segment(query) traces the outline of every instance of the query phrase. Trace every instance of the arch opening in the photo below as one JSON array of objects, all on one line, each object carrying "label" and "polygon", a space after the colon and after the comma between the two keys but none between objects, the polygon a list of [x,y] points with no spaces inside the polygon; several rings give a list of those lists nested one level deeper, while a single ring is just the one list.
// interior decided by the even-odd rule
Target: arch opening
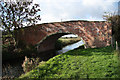
[{"label": "arch opening", "polygon": [[[55,47],[56,50],[60,50],[66,46],[68,46],[78,42],[81,40],[81,37],[79,37],[78,35],[75,34],[68,34],[68,35],[64,35],[60,37],[56,42]],[[77,45],[76,46],[71,46],[71,47],[76,47]],[[79,44],[78,45],[79,45]]]},{"label": "arch opening", "polygon": [[76,34],[68,33],[56,33],[54,34],[53,34],[49,36],[48,35],[45,39],[44,37],[44,41],[43,39],[40,43],[38,43],[37,49],[39,53],[51,50],[59,50],[68,45],[72,44],[81,40],[83,39]]},{"label": "arch opening", "polygon": [[56,49],[55,48],[55,44],[58,39],[62,36],[67,34],[71,34],[69,33],[57,33],[50,35],[46,37],[37,44],[37,49],[39,53],[42,52],[52,50]]}]

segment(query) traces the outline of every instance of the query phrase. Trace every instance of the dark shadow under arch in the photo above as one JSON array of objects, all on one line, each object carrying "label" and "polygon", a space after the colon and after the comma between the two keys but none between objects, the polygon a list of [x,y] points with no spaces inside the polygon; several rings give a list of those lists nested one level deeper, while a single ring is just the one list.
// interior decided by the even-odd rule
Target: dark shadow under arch
[{"label": "dark shadow under arch", "polygon": [[71,33],[57,33],[50,35],[46,37],[37,44],[37,48],[38,52],[42,52],[47,51],[54,49],[55,49],[55,44],[56,42],[61,36],[69,34],[73,34]]}]

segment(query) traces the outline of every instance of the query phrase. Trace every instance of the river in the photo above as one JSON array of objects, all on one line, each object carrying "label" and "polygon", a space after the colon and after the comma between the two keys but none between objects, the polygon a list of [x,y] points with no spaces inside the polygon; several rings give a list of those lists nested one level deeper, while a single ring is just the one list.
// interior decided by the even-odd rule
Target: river
[{"label": "river", "polygon": [[64,53],[70,50],[73,50],[84,44],[83,40],[79,41],[75,43],[68,45],[64,47],[60,50],[57,51],[57,55],[58,54]]},{"label": "river", "polygon": [[[22,74],[24,73],[22,66],[23,60],[19,59],[20,61],[15,60],[14,62],[5,64],[2,65],[2,75],[4,78],[6,77],[15,78],[13,77],[18,77]],[[50,53],[50,51],[43,53],[45,55],[42,55],[42,58],[44,59],[41,59],[46,61],[51,58],[57,55],[67,52],[67,51],[75,49],[84,44],[85,43],[81,40],[82,41],[79,41],[70,45],[68,45],[62,48],[62,49],[55,52],[56,51],[51,51]],[[51,53],[53,54],[50,54]],[[47,55],[49,56],[46,56]]]}]

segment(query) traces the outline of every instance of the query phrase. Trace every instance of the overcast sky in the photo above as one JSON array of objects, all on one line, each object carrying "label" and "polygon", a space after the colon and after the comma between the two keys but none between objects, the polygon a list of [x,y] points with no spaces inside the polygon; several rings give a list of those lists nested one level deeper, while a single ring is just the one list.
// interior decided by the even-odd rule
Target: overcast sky
[{"label": "overcast sky", "polygon": [[34,0],[34,3],[36,3],[40,4],[40,10],[41,8],[40,16],[41,14],[41,19],[40,23],[56,22],[60,22],[62,19],[62,21],[77,20],[87,20],[92,21],[90,20],[97,21],[95,20],[99,21],[103,20],[102,15],[103,17],[104,12],[110,12],[117,11],[117,2],[120,0]]}]

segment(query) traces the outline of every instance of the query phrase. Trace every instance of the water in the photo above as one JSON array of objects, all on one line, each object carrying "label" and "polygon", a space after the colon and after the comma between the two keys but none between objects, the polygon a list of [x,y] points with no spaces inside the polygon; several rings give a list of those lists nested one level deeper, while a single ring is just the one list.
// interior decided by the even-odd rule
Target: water
[{"label": "water", "polygon": [[83,40],[82,40],[80,41],[79,41],[70,45],[68,45],[62,48],[63,49],[56,52],[59,54],[64,53],[70,50],[72,50],[79,47],[80,46],[84,44]]}]

